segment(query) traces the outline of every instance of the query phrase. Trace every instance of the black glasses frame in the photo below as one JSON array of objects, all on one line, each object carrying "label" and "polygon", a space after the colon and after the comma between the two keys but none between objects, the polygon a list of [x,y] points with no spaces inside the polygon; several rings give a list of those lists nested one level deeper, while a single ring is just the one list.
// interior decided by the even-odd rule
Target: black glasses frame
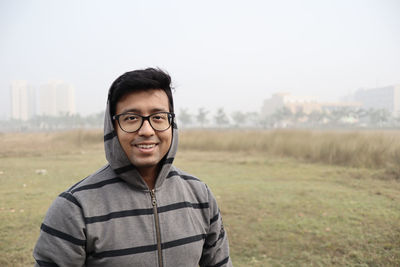
[{"label": "black glasses frame", "polygon": [[[173,123],[173,119],[175,116],[175,114],[171,112],[159,112],[153,113],[147,116],[142,116],[142,115],[130,112],[126,112],[124,113],[118,114],[113,116],[112,119],[117,121],[119,126],[122,131],[129,133],[133,133],[138,131],[142,128],[144,121],[146,121],[147,120],[154,131],[162,132],[168,130],[171,126]],[[134,131],[127,131],[124,129],[123,128],[120,123],[119,118],[124,115],[130,115],[128,114],[141,117],[142,119],[141,123],[138,129]],[[157,114],[167,114],[168,118],[169,125],[166,129],[162,130],[158,130],[154,128],[149,118]]]}]

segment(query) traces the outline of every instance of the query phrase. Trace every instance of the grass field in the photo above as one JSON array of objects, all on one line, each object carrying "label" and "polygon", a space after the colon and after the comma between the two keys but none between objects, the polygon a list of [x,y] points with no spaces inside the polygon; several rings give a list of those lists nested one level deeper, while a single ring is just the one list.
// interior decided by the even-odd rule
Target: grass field
[{"label": "grass field", "polygon": [[[323,160],[313,160],[310,155],[302,157],[295,145],[297,137],[307,153],[306,142],[316,150],[315,144],[321,141],[323,133],[294,132],[281,133],[282,142],[286,152],[279,151],[277,143],[274,148],[259,140],[265,138],[279,138],[278,133],[232,132],[223,134],[216,132],[195,132],[183,133],[180,140],[181,146],[174,164],[184,170],[197,176],[207,183],[217,198],[229,237],[233,262],[237,266],[400,266],[400,182],[397,177],[389,174],[386,163],[367,164],[339,162],[328,164]],[[71,133],[31,134],[2,134],[0,144],[0,266],[29,266],[33,265],[32,250],[39,233],[39,228],[47,208],[57,195],[104,164],[105,160],[101,142],[102,136],[101,132],[89,132],[80,131]],[[398,143],[394,133],[390,133],[390,138],[382,138],[382,133],[369,133],[353,140],[368,138],[370,146],[364,149],[374,152],[372,147],[385,146],[389,139],[392,149]],[[332,140],[343,141],[343,134],[357,137],[357,133],[339,133],[329,132],[331,149],[339,151]],[[396,161],[396,153],[387,148],[382,156],[393,165]],[[241,147],[240,143],[265,145],[265,150],[250,145]],[[354,148],[353,157],[367,157]],[[291,143],[294,151],[290,152],[284,141],[286,133],[286,143]],[[211,140],[201,142],[201,138],[192,136],[208,136]],[[380,137],[373,139],[371,135]]]}]

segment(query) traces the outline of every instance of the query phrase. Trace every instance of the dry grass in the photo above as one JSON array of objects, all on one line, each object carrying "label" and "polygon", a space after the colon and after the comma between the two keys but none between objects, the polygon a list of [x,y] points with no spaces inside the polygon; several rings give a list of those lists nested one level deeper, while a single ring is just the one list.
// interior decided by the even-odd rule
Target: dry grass
[{"label": "dry grass", "polygon": [[[241,152],[251,152],[264,153],[269,156],[288,157],[303,161],[353,167],[359,167],[385,170],[379,178],[400,180],[400,131],[324,131],[302,130],[245,131],[221,130],[186,130],[181,132],[179,145],[182,150]],[[75,130],[71,131],[44,133],[9,133],[0,135],[0,157],[19,156],[38,156],[46,154],[66,154],[93,148],[103,148],[103,134],[101,130]]]},{"label": "dry grass", "polygon": [[25,156],[39,156],[49,154],[56,154],[60,155],[72,153],[89,148],[98,147],[98,148],[103,146],[103,133],[99,130],[76,130],[72,131],[48,132],[20,133],[0,133],[0,157]]},{"label": "dry grass", "polygon": [[386,177],[400,179],[400,168],[398,167],[400,162],[400,132],[394,131],[362,131],[358,132],[346,131],[328,131],[294,130],[254,131],[200,131],[186,131],[181,134],[180,147],[187,150],[243,152],[259,152],[274,156],[286,157],[290,157],[305,161],[353,167],[360,167],[382,169],[386,170]]}]

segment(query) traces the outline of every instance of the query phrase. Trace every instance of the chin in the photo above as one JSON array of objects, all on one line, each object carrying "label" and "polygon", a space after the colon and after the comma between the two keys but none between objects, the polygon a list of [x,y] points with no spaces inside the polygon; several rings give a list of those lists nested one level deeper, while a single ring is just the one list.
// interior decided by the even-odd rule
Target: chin
[{"label": "chin", "polygon": [[141,168],[151,168],[158,165],[158,162],[156,161],[140,161],[134,160],[136,161],[131,161],[133,165],[140,169]]}]

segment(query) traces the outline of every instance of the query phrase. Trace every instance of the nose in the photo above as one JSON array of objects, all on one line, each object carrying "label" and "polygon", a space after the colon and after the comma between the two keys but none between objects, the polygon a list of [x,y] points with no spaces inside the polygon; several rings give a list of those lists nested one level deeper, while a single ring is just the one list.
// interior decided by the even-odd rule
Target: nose
[{"label": "nose", "polygon": [[144,136],[150,136],[154,135],[154,130],[150,124],[148,120],[144,120],[141,128],[139,129],[138,134]]}]

